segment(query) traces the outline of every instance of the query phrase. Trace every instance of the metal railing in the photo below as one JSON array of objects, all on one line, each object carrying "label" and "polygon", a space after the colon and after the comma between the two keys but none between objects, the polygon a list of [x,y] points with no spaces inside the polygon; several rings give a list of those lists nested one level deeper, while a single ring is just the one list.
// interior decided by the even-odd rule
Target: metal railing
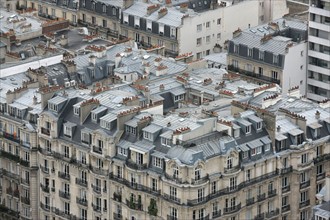
[{"label": "metal railing", "polygon": [[231,214],[236,212],[240,210],[241,208],[241,202],[240,204],[233,206],[224,208],[224,210],[223,214]]},{"label": "metal railing", "polygon": [[300,183],[300,189],[303,189],[310,186],[310,180],[306,181],[302,183]]},{"label": "metal railing", "polygon": [[88,205],[88,201],[84,198],[76,197],[76,203],[87,207]]},{"label": "metal railing", "polygon": [[78,178],[76,178],[76,184],[77,184],[81,186],[87,187],[88,185],[88,184],[87,180]]},{"label": "metal railing", "polygon": [[59,192],[59,196],[66,199],[70,199],[70,193],[68,192],[62,191],[60,190]]},{"label": "metal railing", "polygon": [[58,171],[58,176],[63,179],[68,180],[70,180],[70,174],[65,172]]}]

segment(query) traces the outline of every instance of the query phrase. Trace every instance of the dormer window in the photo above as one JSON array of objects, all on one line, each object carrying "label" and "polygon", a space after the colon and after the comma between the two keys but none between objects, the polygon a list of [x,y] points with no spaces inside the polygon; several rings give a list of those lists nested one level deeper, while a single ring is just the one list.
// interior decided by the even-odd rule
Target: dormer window
[{"label": "dormer window", "polygon": [[266,144],[264,148],[265,150],[265,152],[270,151],[270,144]]},{"label": "dormer window", "polygon": [[263,51],[259,51],[259,60],[264,60],[264,52]]},{"label": "dormer window", "polygon": [[86,144],[90,144],[91,142],[90,137],[91,137],[89,133],[85,132],[82,131],[81,134],[81,142]]},{"label": "dormer window", "polygon": [[52,103],[48,103],[48,108],[53,111],[57,111],[56,112],[58,111],[58,106]]},{"label": "dormer window", "polygon": [[80,108],[78,107],[74,107],[74,115],[75,115],[79,116],[80,112]]},{"label": "dormer window", "polygon": [[254,148],[252,149],[251,150],[251,156],[255,156],[256,154],[256,149]]},{"label": "dormer window", "polygon": [[263,123],[259,122],[257,123],[256,124],[256,130],[260,130],[262,128],[262,124]]},{"label": "dormer window", "polygon": [[302,154],[301,157],[301,164],[303,164],[308,163],[309,159],[308,157],[308,153],[304,153],[306,154]]},{"label": "dormer window", "polygon": [[117,151],[118,155],[120,155],[125,156],[126,158],[128,150],[124,148],[120,147],[118,147],[117,149],[118,153]]},{"label": "dormer window", "polygon": [[227,169],[231,169],[233,166],[233,161],[232,157],[229,156],[227,159]]},{"label": "dormer window", "polygon": [[201,178],[201,171],[200,167],[196,167],[195,170],[195,180],[200,180]]},{"label": "dormer window", "polygon": [[136,129],[137,128],[126,125],[126,133],[127,133],[131,134],[136,135]]},{"label": "dormer window", "polygon": [[234,129],[234,137],[236,138],[240,137],[240,129]]},{"label": "dormer window", "polygon": [[171,144],[171,139],[169,139],[162,137],[161,140],[161,144],[164,146],[170,146]]},{"label": "dormer window", "polygon": [[160,168],[164,167],[162,165],[162,159],[157,157],[154,157],[153,161],[153,165],[156,167]]},{"label": "dormer window", "polygon": [[110,130],[111,128],[111,123],[109,122],[107,122],[103,120],[101,120],[100,126],[103,128]]},{"label": "dormer window", "polygon": [[64,126],[64,135],[68,137],[71,137],[72,135],[72,127],[65,125]]},{"label": "dormer window", "polygon": [[247,159],[248,157],[248,151],[243,151],[242,153],[242,157],[243,159]]},{"label": "dormer window", "polygon": [[85,7],[86,3],[86,0],[82,0],[82,7]]},{"label": "dormer window", "polygon": [[260,146],[256,148],[256,154],[261,154],[262,152],[262,147]]},{"label": "dormer window", "polygon": [[152,134],[148,132],[144,131],[144,139],[151,140],[152,140]]},{"label": "dormer window", "polygon": [[173,169],[173,178],[178,178],[179,174],[179,171],[177,166],[174,166]]},{"label": "dormer window", "polygon": [[239,53],[239,45],[234,45],[234,53]]},{"label": "dormer window", "polygon": [[245,133],[248,134],[251,132],[251,126],[246,126],[245,129]]},{"label": "dormer window", "polygon": [[107,6],[105,5],[103,5],[102,8],[103,13],[106,13],[106,10]]},{"label": "dormer window", "polygon": [[95,10],[95,2],[92,2],[92,10]]},{"label": "dormer window", "polygon": [[97,114],[96,113],[92,113],[91,116],[93,122],[97,122]]}]

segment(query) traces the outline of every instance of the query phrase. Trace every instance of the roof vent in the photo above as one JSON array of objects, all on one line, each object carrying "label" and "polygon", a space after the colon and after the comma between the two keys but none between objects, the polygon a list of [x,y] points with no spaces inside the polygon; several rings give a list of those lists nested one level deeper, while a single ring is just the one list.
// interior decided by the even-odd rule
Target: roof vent
[{"label": "roof vent", "polygon": [[278,125],[277,128],[277,132],[280,132],[281,130],[281,126]]}]

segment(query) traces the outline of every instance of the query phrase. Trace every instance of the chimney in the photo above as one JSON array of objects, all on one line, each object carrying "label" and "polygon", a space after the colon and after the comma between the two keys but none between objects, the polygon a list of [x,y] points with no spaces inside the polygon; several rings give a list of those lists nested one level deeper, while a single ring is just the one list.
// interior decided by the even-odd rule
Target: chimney
[{"label": "chimney", "polygon": [[321,113],[317,110],[315,114],[315,119],[319,120],[320,119],[320,115]]},{"label": "chimney", "polygon": [[159,10],[158,13],[158,19],[159,19],[166,15],[168,11],[167,8],[163,8]]},{"label": "chimney", "polygon": [[167,125],[167,127],[170,127],[171,126],[171,122],[168,122]]},{"label": "chimney", "polygon": [[180,12],[183,13],[187,12],[188,8],[188,4],[186,3],[184,3],[180,5]]},{"label": "chimney", "polygon": [[33,105],[36,105],[37,103],[37,97],[35,96],[33,96]]},{"label": "chimney", "polygon": [[162,83],[159,87],[160,92],[161,91],[164,91],[165,88],[163,84]]},{"label": "chimney", "polygon": [[147,104],[150,104],[150,91],[147,85],[145,88],[145,96],[147,100]]},{"label": "chimney", "polygon": [[68,45],[68,38],[64,35],[62,35],[60,41],[61,46],[65,46]]},{"label": "chimney", "polygon": [[81,105],[80,106],[80,122],[82,125],[90,113],[91,110],[96,107],[99,106],[99,101],[100,100],[94,99],[93,98],[88,100],[83,101]]},{"label": "chimney", "polygon": [[281,130],[281,126],[278,125],[277,128],[277,132],[280,132]]},{"label": "chimney", "polygon": [[115,57],[115,68],[118,68],[121,61],[121,56],[118,52]]},{"label": "chimney", "polygon": [[150,73],[150,65],[151,64],[147,63],[145,65],[145,71],[146,75],[149,75]]},{"label": "chimney", "polygon": [[134,0],[123,0],[123,8],[126,9],[130,7],[134,4]]},{"label": "chimney", "polygon": [[242,116],[241,115],[240,113],[236,113],[232,116],[236,119],[238,119]]},{"label": "chimney", "polygon": [[96,62],[96,56],[95,55],[91,55],[90,57],[89,55],[89,63],[94,66],[95,66]]}]

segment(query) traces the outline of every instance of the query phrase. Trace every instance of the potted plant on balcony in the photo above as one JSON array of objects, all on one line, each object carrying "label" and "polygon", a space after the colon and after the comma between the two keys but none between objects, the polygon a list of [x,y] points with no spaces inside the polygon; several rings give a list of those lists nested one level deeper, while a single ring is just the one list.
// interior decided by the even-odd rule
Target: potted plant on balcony
[{"label": "potted plant on balcony", "polygon": [[141,194],[140,196],[139,194],[137,203],[138,207],[137,206],[138,210],[142,210],[142,205],[141,198]]},{"label": "potted plant on balcony", "polygon": [[135,204],[133,196],[133,193],[130,198],[130,204],[129,205],[131,209],[135,209]]},{"label": "potted plant on balcony", "polygon": [[149,207],[148,208],[148,212],[150,215],[157,216],[158,211],[156,203],[156,200],[151,198]]}]

